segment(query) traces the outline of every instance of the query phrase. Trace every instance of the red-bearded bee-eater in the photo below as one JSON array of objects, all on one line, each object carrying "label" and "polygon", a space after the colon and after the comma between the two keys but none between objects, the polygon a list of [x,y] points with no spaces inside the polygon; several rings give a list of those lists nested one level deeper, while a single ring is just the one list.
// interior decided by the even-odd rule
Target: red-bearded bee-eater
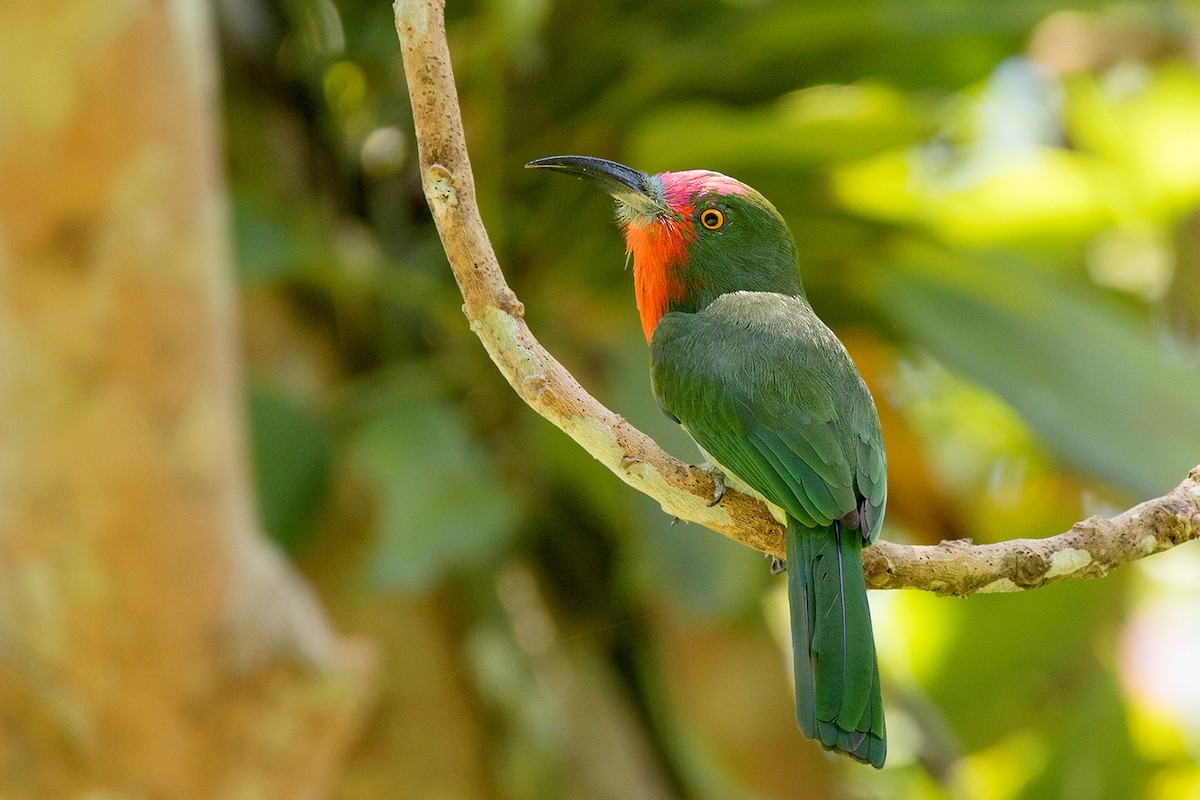
[{"label": "red-bearded bee-eater", "polygon": [[763,499],[786,528],[786,552],[798,726],[805,735],[861,761],[881,768],[886,755],[883,707],[860,550],[879,537],[886,500],[886,461],[879,420],[871,395],[842,344],[814,313],[801,286],[794,238],[774,206],[755,190],[722,174],[700,170],[650,175],[611,161],[582,156],[556,156],[533,161],[527,166],[552,169],[588,179],[613,195],[633,262],[637,305],[650,350],[653,390],[662,409],[688,432],[712,464],[720,498],[724,482]]}]

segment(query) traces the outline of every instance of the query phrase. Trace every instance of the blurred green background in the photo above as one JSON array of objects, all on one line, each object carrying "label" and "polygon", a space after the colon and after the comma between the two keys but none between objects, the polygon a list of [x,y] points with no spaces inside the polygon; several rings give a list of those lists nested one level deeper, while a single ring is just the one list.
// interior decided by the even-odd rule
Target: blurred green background
[{"label": "blurred green background", "polygon": [[[1200,682],[1200,553],[1188,546],[1091,583],[1072,582],[1021,595],[944,599],[911,592],[872,592],[891,747],[883,772],[825,756],[792,723],[783,578],[770,579],[763,557],[698,526],[674,526],[655,504],[626,487],[514,396],[471,332],[422,196],[400,55],[389,4],[362,0],[218,2],[224,76],[224,121],[241,287],[258,487],[265,524],[312,579],[343,630],[370,634],[383,646],[382,693],[336,792],[342,798],[1200,798]],[[1092,513],[1110,513],[1170,490],[1200,458],[1200,4],[849,0],[841,3],[738,0],[711,2],[449,1],[449,34],[484,220],[533,330],[597,397],[689,462],[697,452],[655,408],[621,240],[607,198],[582,183],[522,170],[528,159],[562,153],[612,157],[650,172],[705,167],[754,185],[778,206],[796,234],[811,303],[847,344],[878,400],[889,451],[891,500],[884,538],[925,544],[963,535],[981,541],[1049,535]]]}]

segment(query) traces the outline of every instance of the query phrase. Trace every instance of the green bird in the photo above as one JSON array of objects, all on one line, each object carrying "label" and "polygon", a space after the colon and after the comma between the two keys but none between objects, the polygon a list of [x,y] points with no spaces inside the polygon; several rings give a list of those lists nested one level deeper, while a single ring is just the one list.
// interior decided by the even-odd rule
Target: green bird
[{"label": "green bird", "polygon": [[648,174],[609,160],[578,156],[558,156],[534,160],[528,167],[553,169],[590,180],[613,195],[632,259],[637,305],[651,353],[652,388],[663,411],[687,431],[710,462],[720,502],[725,483],[763,499],[786,528],[786,556],[798,724],[804,735],[862,762],[881,768],[886,756],[884,717],[861,552],[879,536],[886,502],[886,460],[879,420],[871,395],[842,344],[812,310],[800,281],[795,242],[781,215],[759,192],[723,174],[700,170]]}]

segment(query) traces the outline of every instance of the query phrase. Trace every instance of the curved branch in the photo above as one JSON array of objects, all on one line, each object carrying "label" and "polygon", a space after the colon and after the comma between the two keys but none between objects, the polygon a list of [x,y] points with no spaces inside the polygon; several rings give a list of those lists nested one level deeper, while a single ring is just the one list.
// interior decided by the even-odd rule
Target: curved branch
[{"label": "curved branch", "polygon": [[1070,531],[1043,539],[1015,539],[993,544],[975,545],[965,541],[947,541],[935,546],[916,546],[879,542],[862,553],[869,588],[912,588],[928,590],[939,594],[963,596],[974,593],[1019,591],[1038,587],[1067,578],[1100,578],[1114,568],[1193,539],[1200,538],[1200,466],[1195,467],[1177,487],[1167,495],[1145,502],[1110,519],[1094,516],[1073,525]]},{"label": "curved branch", "polygon": [[[464,312],[489,355],[519,396],[628,484],[658,501],[666,513],[706,526],[754,549],[784,557],[784,530],[760,501],[729,488],[718,507],[707,506],[715,488],[707,472],[687,465],[666,453],[650,438],[596,400],[536,340],[523,320],[524,308],[506,282],[479,215],[444,26],[443,0],[395,0],[394,10],[411,100],[425,194],[464,301]],[[1174,492],[1108,520],[1093,517],[1061,535],[1042,540],[1016,540],[987,546],[948,541],[936,546],[910,546],[881,541],[862,553],[869,588],[917,588],[948,594],[1029,589],[1067,577],[1099,577],[1113,567],[1200,536],[1200,466]]]}]

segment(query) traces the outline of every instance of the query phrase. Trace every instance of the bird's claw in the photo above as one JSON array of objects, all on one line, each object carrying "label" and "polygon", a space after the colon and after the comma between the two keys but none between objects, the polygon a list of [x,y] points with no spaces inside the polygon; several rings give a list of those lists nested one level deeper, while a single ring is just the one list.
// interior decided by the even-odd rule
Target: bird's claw
[{"label": "bird's claw", "polygon": [[775,576],[787,570],[786,563],[784,560],[774,556],[770,556],[771,560],[769,568],[770,575]]},{"label": "bird's claw", "polygon": [[714,484],[714,492],[713,499],[708,503],[708,507],[713,507],[719,504],[723,497],[726,489],[725,476],[720,470],[713,468],[708,470]]}]

